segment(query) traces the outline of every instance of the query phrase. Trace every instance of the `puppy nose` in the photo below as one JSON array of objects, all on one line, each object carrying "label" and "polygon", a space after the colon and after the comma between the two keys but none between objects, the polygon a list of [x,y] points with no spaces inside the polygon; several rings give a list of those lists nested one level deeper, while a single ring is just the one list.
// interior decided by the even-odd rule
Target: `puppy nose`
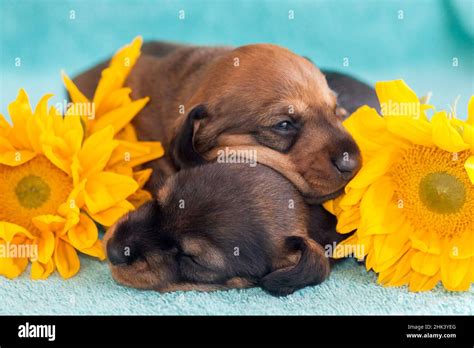
[{"label": "puppy nose", "polygon": [[110,262],[114,265],[119,265],[130,264],[133,262],[133,258],[130,253],[129,248],[122,246],[118,245],[111,240],[107,243],[107,256]]},{"label": "puppy nose", "polygon": [[360,167],[361,163],[359,155],[352,155],[345,153],[341,156],[336,158],[332,161],[337,170],[340,172],[344,179],[348,180],[352,178]]}]

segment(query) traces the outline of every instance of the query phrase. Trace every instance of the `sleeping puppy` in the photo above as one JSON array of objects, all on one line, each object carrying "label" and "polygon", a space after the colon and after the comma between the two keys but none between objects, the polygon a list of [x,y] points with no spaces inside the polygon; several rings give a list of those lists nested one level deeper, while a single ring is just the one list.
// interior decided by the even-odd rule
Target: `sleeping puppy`
[{"label": "sleeping puppy", "polygon": [[[285,295],[305,286],[321,283],[329,275],[329,260],[321,245],[333,245],[346,237],[335,232],[336,219],[319,205],[307,205],[297,188],[281,174],[262,164],[248,165],[242,158],[238,164],[228,164],[229,160],[201,165],[205,160],[195,151],[191,151],[190,163],[192,168],[183,170],[168,178],[158,192],[155,199],[127,215],[106,232],[104,243],[114,279],[118,282],[133,287],[160,291],[189,290],[210,290],[259,286],[274,295]],[[192,126],[194,119],[189,115],[178,138],[177,154],[182,156],[181,150],[187,152],[193,140]]]},{"label": "sleeping puppy", "polygon": [[[278,171],[294,184],[309,203],[317,204],[337,196],[359,169],[361,162],[359,150],[352,138],[342,126],[343,116],[348,114],[337,103],[336,95],[329,87],[325,77],[317,67],[308,60],[284,48],[269,44],[256,44],[235,48],[186,46],[153,42],[144,45],[142,54],[125,84],[132,88],[132,98],[151,97],[151,101],[133,121],[140,140],[160,140],[165,148],[165,157],[149,163],[155,171],[147,187],[152,191],[160,184],[160,180],[183,168],[189,167],[196,152],[207,161],[215,159],[219,150],[227,148],[233,151],[255,151],[258,155],[258,161]],[[353,79],[346,76],[341,88],[340,76],[331,74],[334,85],[342,89],[349,96],[343,99],[351,108],[367,103],[371,105],[374,94],[372,89]],[[91,97],[99,80],[101,71],[108,63],[104,63],[75,78],[75,82],[87,97]],[[175,140],[184,130],[186,115],[192,118],[192,144],[187,151],[176,150],[179,145]],[[353,93],[358,98],[349,98]]]},{"label": "sleeping puppy", "polygon": [[[167,179],[158,192],[156,198],[125,216],[105,234],[104,242],[113,277],[119,283],[135,288],[156,290],[162,292],[184,290],[200,290],[207,291],[232,288],[260,287],[274,295],[287,295],[305,286],[319,284],[328,277],[330,270],[329,259],[320,243],[330,242],[335,234],[333,221],[326,220],[327,215],[320,206],[308,206],[294,185],[276,171],[259,164],[254,167],[244,164],[212,163],[184,170]],[[312,225],[310,221],[317,221],[319,225]]]}]

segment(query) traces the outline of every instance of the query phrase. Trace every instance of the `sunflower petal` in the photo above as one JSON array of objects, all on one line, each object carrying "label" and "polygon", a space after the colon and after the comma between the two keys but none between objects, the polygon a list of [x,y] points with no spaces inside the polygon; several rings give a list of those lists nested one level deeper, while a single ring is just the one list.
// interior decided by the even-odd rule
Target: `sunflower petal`
[{"label": "sunflower petal", "polygon": [[121,175],[109,172],[100,172],[88,179],[85,186],[84,199],[87,208],[91,214],[96,214],[113,207],[118,203],[124,200],[138,189],[138,184],[131,178]]},{"label": "sunflower petal", "polygon": [[114,150],[112,155],[108,164],[111,167],[119,165],[125,165],[129,167],[133,167],[150,161],[159,158],[163,156],[164,150],[160,142],[132,142],[120,141],[116,149]]},{"label": "sunflower petal", "polygon": [[125,80],[128,76],[131,70],[135,64],[141,53],[141,48],[143,40],[141,36],[137,36],[130,44],[125,46],[116,53],[113,57],[111,61],[109,66],[114,69],[120,71],[123,78],[121,85],[123,84]]},{"label": "sunflower petal", "polygon": [[11,143],[5,138],[0,136],[0,164],[11,166],[17,166],[25,163],[34,158],[37,154],[33,151],[27,150],[19,150],[15,149]]},{"label": "sunflower petal", "polygon": [[56,241],[56,246],[54,254],[54,261],[58,271],[63,278],[67,279],[75,275],[79,271],[80,265],[80,261],[77,254],[75,249],[69,244],[63,240],[58,237]]},{"label": "sunflower petal", "polygon": [[349,187],[359,189],[365,188],[376,181],[385,174],[386,174],[393,164],[397,158],[400,152],[400,149],[396,147],[389,147],[381,150],[372,158],[364,164],[361,169],[356,175],[348,184]]},{"label": "sunflower petal", "polygon": [[0,222],[0,239],[8,243],[12,242],[13,238],[18,234],[32,240],[35,239],[35,236],[27,230],[21,226],[12,223],[1,221]]},{"label": "sunflower petal", "polygon": [[143,204],[148,201],[152,199],[152,197],[151,193],[145,190],[139,189],[134,193],[130,196],[128,197],[128,201],[136,208],[140,207]]},{"label": "sunflower petal", "polygon": [[54,263],[52,259],[49,259],[46,263],[42,263],[38,261],[34,262],[32,262],[31,271],[31,278],[34,280],[38,280],[47,279],[49,276],[54,270]]},{"label": "sunflower petal", "polygon": [[439,281],[440,279],[439,273],[435,274],[436,275],[430,276],[424,275],[416,272],[412,272],[411,274],[409,286],[410,291],[414,292],[427,291],[433,289]]},{"label": "sunflower petal", "polygon": [[423,108],[431,107],[426,105],[422,106],[416,94],[406,84],[403,80],[395,80],[391,81],[382,81],[376,83],[375,88],[381,107],[382,114],[385,116],[405,116],[417,118],[424,115],[422,112]]},{"label": "sunflower petal", "polygon": [[79,223],[69,230],[67,235],[70,243],[74,247],[79,250],[86,249],[92,247],[98,238],[98,230],[96,224],[85,214],[80,214],[80,218]]},{"label": "sunflower petal", "polygon": [[114,224],[121,217],[127,213],[135,209],[133,205],[129,202],[127,200],[123,200],[111,207],[94,214],[89,212],[92,219],[97,222],[104,226],[108,227]]},{"label": "sunflower petal", "polygon": [[16,100],[8,105],[8,109],[13,125],[14,131],[10,133],[10,141],[15,148],[20,149],[31,149],[31,145],[28,139],[27,134],[27,124],[28,120],[33,114],[30,105],[28,97],[26,93],[23,89],[20,89]]},{"label": "sunflower petal", "polygon": [[464,166],[469,178],[471,183],[474,185],[474,155],[468,158],[465,163]]},{"label": "sunflower petal", "polygon": [[95,257],[101,260],[105,260],[106,256],[104,250],[103,245],[101,240],[97,240],[92,246],[88,248],[80,249],[81,252],[90,256]]},{"label": "sunflower petal", "polygon": [[473,126],[474,126],[474,95],[470,97],[468,104],[468,112],[467,123],[468,123]]},{"label": "sunflower petal", "polygon": [[423,275],[430,276],[434,276],[439,271],[440,267],[440,256],[422,252],[418,251],[413,256],[411,260],[411,267],[417,272]]},{"label": "sunflower petal", "polygon": [[87,97],[82,94],[82,93],[74,83],[66,74],[63,70],[62,72],[62,76],[63,82],[66,88],[73,103],[89,103],[89,101]]},{"label": "sunflower petal", "polygon": [[113,140],[114,131],[112,126],[108,126],[93,134],[85,140],[83,145],[77,156],[80,164],[80,178],[87,178],[92,175],[101,172],[107,164],[113,151],[118,146],[118,142]]},{"label": "sunflower petal", "polygon": [[0,275],[2,275],[10,279],[12,279],[18,277],[26,268],[28,264],[28,258],[1,258],[0,261]]},{"label": "sunflower petal", "polygon": [[416,119],[410,116],[386,116],[385,119],[388,130],[399,137],[404,139],[410,142],[416,144],[429,147],[434,145],[432,138],[432,126],[429,122],[424,119],[420,118]]},{"label": "sunflower petal", "polygon": [[149,101],[149,97],[147,97],[132,102],[117,109],[112,110],[98,118],[92,125],[91,131],[94,133],[110,125],[114,127],[114,134],[117,133],[137,115]]},{"label": "sunflower petal", "polygon": [[375,182],[370,186],[362,199],[360,206],[361,222],[358,232],[362,236],[369,234],[382,234],[387,233],[384,227],[385,212],[390,203],[391,204],[394,193],[394,185],[390,177],[384,176]]},{"label": "sunflower petal", "polygon": [[452,125],[449,121],[447,115],[445,111],[441,111],[434,114],[431,122],[433,126],[433,130],[432,137],[434,143],[440,148],[446,151],[453,152],[460,152],[470,148],[469,144],[465,143],[461,135]]},{"label": "sunflower petal", "polygon": [[449,257],[448,253],[443,253],[441,257],[441,275],[443,284],[448,290],[457,288],[469,272],[470,263],[470,259],[454,259]]}]

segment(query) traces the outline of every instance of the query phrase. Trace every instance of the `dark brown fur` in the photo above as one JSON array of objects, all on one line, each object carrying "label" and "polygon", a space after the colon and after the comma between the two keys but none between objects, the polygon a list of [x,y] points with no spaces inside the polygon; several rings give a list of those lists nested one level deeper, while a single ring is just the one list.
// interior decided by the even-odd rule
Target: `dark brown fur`
[{"label": "dark brown fur", "polygon": [[[325,223],[326,213],[318,206],[308,206],[296,188],[279,173],[263,165],[252,167],[246,164],[230,164],[212,163],[180,171],[166,181],[156,200],[148,203],[126,216],[108,231],[104,239],[113,276],[116,281],[127,286],[160,291],[195,290],[211,290],[259,286],[273,295],[286,295],[305,286],[318,284],[328,277],[330,269],[329,259],[319,241],[332,240],[335,233],[333,222]],[[311,218],[316,218],[318,225],[311,224]]]}]

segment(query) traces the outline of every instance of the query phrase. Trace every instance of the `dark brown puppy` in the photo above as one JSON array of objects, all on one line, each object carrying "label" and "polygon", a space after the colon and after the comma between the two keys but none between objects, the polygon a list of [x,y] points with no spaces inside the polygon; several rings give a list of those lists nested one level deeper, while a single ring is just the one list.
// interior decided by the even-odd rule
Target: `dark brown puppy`
[{"label": "dark brown puppy", "polygon": [[[200,154],[207,160],[215,158],[220,149],[253,151],[257,153],[258,161],[273,168],[290,180],[311,203],[319,203],[337,195],[360,167],[360,154],[355,142],[342,126],[341,109],[337,107],[336,97],[329,87],[324,76],[314,64],[282,47],[268,44],[256,44],[236,48],[222,47],[198,47],[156,43],[151,43],[144,46],[143,53],[126,82],[133,90],[133,99],[150,95],[151,101],[134,121],[140,140],[161,140],[167,156],[150,164],[155,170],[149,188],[153,189],[161,180],[194,161],[193,152]],[[90,97],[95,89],[103,64],[75,78],[77,85]],[[186,115],[193,115],[192,129],[193,141],[188,153],[176,150],[175,138],[183,131]]]},{"label": "dark brown puppy", "polygon": [[[104,239],[113,278],[119,283],[136,288],[157,290],[161,292],[183,290],[211,290],[259,286],[273,295],[287,295],[305,286],[318,284],[328,277],[330,270],[329,257],[318,242],[331,243],[335,234],[333,221],[327,221],[325,213],[320,206],[308,206],[296,188],[279,173],[263,165],[233,164],[212,163],[184,170],[169,178],[157,194],[157,198],[124,217],[108,231]],[[309,221],[317,221],[319,225],[312,225]]]}]

